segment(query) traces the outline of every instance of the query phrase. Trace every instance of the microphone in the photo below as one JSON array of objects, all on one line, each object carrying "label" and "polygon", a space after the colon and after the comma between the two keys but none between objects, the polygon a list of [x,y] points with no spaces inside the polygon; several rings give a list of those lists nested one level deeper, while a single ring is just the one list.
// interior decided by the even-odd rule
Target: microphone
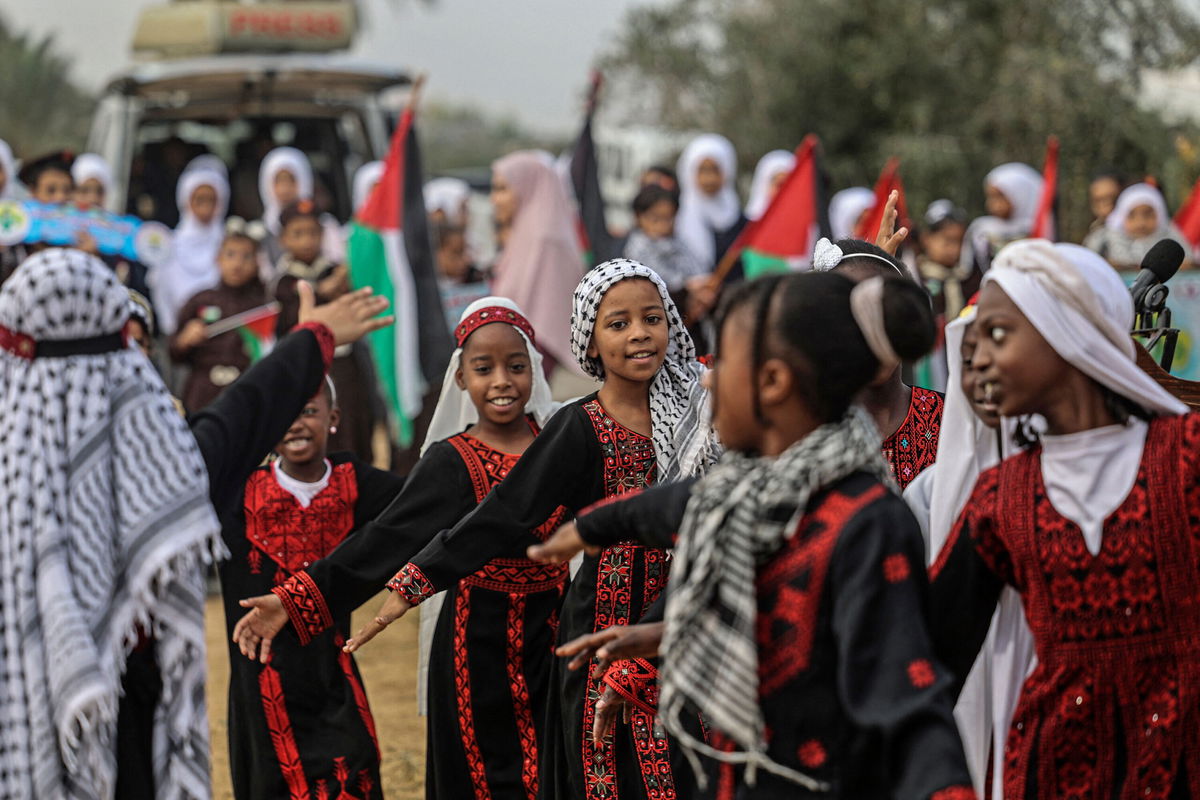
[{"label": "microphone", "polygon": [[[1145,312],[1144,306],[1149,292],[1156,286],[1166,283],[1179,269],[1186,257],[1183,247],[1172,239],[1162,239],[1151,247],[1142,260],[1141,268],[1130,289],[1136,310]],[[1162,300],[1165,301],[1165,292]]]}]

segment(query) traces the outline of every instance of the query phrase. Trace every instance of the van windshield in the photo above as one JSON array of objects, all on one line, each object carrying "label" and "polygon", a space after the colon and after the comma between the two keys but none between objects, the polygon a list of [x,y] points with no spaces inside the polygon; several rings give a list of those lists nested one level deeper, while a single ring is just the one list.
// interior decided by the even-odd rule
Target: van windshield
[{"label": "van windshield", "polygon": [[285,145],[295,147],[307,154],[314,171],[314,200],[318,208],[344,221],[350,216],[351,196],[346,174],[368,159],[369,149],[359,115],[348,112],[340,117],[264,117],[227,120],[143,120],[136,134],[127,197],[127,212],[174,227],[179,220],[175,191],[179,176],[190,160],[202,154],[218,155],[228,168],[231,187],[229,213],[249,220],[261,217],[262,207],[258,187],[259,164],[272,148]]}]

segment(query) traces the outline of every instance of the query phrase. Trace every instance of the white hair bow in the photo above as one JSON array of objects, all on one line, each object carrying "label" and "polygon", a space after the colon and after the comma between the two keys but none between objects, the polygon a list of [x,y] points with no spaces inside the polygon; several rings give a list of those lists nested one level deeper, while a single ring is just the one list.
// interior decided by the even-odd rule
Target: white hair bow
[{"label": "white hair bow", "polygon": [[812,263],[813,270],[821,272],[833,270],[841,262],[844,256],[842,249],[827,238],[823,237],[816,243],[813,254]]}]

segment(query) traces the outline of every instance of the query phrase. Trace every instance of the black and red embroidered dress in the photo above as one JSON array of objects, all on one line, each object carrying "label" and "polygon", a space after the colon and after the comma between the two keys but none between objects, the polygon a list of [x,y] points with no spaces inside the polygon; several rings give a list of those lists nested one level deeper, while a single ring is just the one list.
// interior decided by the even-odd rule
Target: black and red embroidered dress
[{"label": "black and red embroidered dress", "polygon": [[1035,640],[1039,664],[1025,682],[1005,748],[1004,796],[1013,800],[1061,798],[1116,798],[1120,800],[1200,797],[1200,414],[1152,420],[1133,489],[1105,522],[1099,554],[1090,554],[1080,529],[1053,509],[1043,482],[1038,449],[1028,450],[983,473],[932,572],[935,641],[946,662],[961,676],[965,676],[986,633],[1000,588],[1007,583],[1019,590]]},{"label": "black and red embroidered dress", "polygon": [[898,429],[882,443],[881,450],[891,469],[901,492],[925,469],[933,464],[936,459],[944,401],[942,394],[920,387],[912,387],[908,413]]},{"label": "black and red embroidered dress", "polygon": [[[375,728],[357,665],[340,647],[350,632],[349,612],[333,615],[323,603],[308,610],[327,619],[328,629],[304,648],[293,631],[285,630],[275,639],[269,665],[247,659],[230,643],[229,735],[230,763],[235,797],[244,800],[331,798],[362,800],[382,798]],[[243,612],[238,599],[264,594],[324,556],[383,509],[399,491],[403,480],[375,469],[347,453],[330,455],[331,470],[328,484],[305,509],[294,496],[280,486],[270,465],[254,470],[245,484],[241,502],[221,510],[224,538],[232,557],[219,565],[229,635]]]},{"label": "black and red embroidered dress", "polygon": [[[767,734],[767,753],[774,761],[830,784],[830,791],[816,794],[759,769],[754,787],[745,784],[739,768],[708,761],[709,786],[697,796],[725,800],[790,800],[797,798],[975,800],[952,713],[950,672],[936,663],[925,624],[926,588],[922,537],[904,502],[867,474],[856,473],[813,496],[796,530],[780,550],[758,568],[756,580],[759,696]],[[649,544],[669,546],[683,517],[692,481],[653,488],[630,500],[599,506],[577,520],[583,540],[601,546],[620,536],[635,536]],[[718,750],[731,747],[718,730],[709,738]]]},{"label": "black and red embroidered dress", "polygon": [[[437,625],[430,654],[428,698],[426,797],[442,800],[534,800],[539,790],[539,745],[545,736],[547,703],[551,692],[554,634],[560,602],[568,579],[568,567],[539,565],[524,558],[523,553],[497,557],[450,588]],[[464,432],[429,447],[402,490],[381,516],[326,559],[313,564],[274,591],[284,600],[294,627],[305,637],[319,637],[328,623],[309,609],[326,607],[343,614],[376,594],[389,578],[437,534],[469,513],[513,468],[521,456],[499,451]],[[408,590],[424,598],[433,592],[415,575]],[[560,514],[530,535],[542,539],[560,523]]]},{"label": "black and red embroidered dress", "polygon": [[[651,440],[616,423],[592,394],[561,409],[509,473],[476,509],[452,530],[443,531],[397,575],[398,590],[416,602],[459,581],[494,558],[517,557],[536,540],[531,533],[560,508],[574,513],[598,501],[643,488],[654,480],[655,454]],[[617,663],[602,679],[590,679],[590,668],[572,672],[555,663],[557,685],[548,718],[561,729],[547,739],[542,755],[540,780],[542,797],[669,800],[692,796],[691,772],[680,755],[654,728],[657,670],[653,663],[641,660]],[[666,586],[669,564],[667,551],[624,541],[584,560],[563,601],[558,638],[563,641],[613,625],[637,622]],[[630,721],[619,721],[613,742],[597,748],[590,738],[596,703],[607,684],[631,702]]]}]

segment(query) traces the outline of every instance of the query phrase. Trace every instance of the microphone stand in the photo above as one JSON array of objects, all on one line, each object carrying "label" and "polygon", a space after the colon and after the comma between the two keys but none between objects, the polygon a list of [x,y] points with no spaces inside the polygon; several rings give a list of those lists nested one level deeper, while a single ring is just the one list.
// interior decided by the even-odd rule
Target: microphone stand
[{"label": "microphone stand", "polygon": [[1170,309],[1165,305],[1169,290],[1165,284],[1159,284],[1150,288],[1136,301],[1134,327],[1131,332],[1133,336],[1145,339],[1144,348],[1151,353],[1161,343],[1163,347],[1159,362],[1163,369],[1169,373],[1173,362],[1180,329],[1171,328],[1172,317]]}]

